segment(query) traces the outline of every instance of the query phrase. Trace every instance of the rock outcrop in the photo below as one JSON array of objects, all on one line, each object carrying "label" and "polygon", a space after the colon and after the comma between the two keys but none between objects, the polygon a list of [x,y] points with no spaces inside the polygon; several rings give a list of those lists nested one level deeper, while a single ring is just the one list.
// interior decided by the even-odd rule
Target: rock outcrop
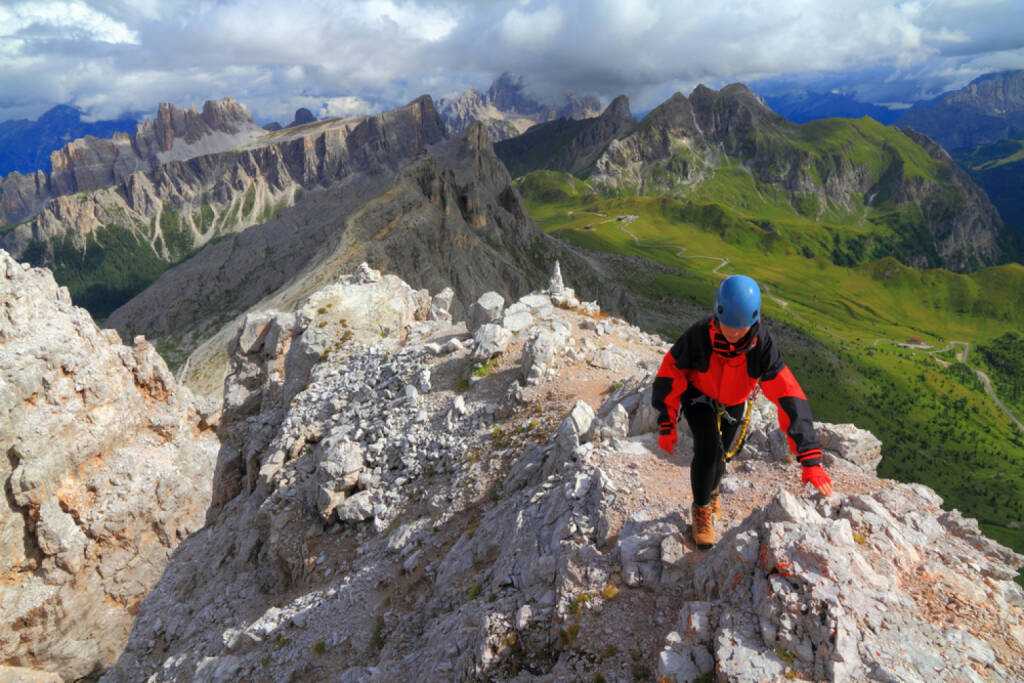
[{"label": "rock outcrop", "polygon": [[[365,268],[306,301],[297,317],[283,310],[250,314],[235,340],[221,431],[227,435],[218,472],[219,502],[204,529],[186,540],[141,608],[126,651],[102,680],[477,680],[658,679],[689,682],[712,672],[721,680],[819,679],[848,680],[1004,680],[1024,676],[1024,592],[1011,580],[1024,559],[991,541],[925,487],[879,480],[872,471],[881,455],[878,440],[850,425],[817,424],[837,493],[827,500],[800,487],[771,403],[758,402],[747,445],[723,482],[723,540],[708,553],[689,542],[688,435],[683,427],[679,455],[667,458],[657,448],[649,385],[666,347],[660,340],[572,298],[562,278],[507,305],[489,293],[474,309],[474,335],[444,313],[445,293],[432,298]],[[358,342],[356,309],[334,310],[356,301],[369,317],[382,299],[395,300],[404,331]],[[477,353],[490,326],[504,331],[505,349],[495,356]],[[539,354],[537,342],[544,334],[559,340]]]},{"label": "rock outcrop", "polygon": [[5,491],[0,506],[0,663],[52,671],[69,681],[97,673],[114,663],[123,647],[141,600],[159,579],[172,552],[182,539],[202,526],[211,495],[211,479],[219,443],[212,427],[220,410],[195,400],[189,390],[178,385],[155,349],[141,337],[133,347],[123,346],[115,331],[98,329],[86,310],[72,306],[66,289],[56,285],[50,273],[18,262],[0,250],[0,453],[0,475]]},{"label": "rock outcrop", "polygon": [[303,107],[296,110],[293,120],[285,127],[290,128],[314,122],[317,120],[314,114],[308,109]]}]

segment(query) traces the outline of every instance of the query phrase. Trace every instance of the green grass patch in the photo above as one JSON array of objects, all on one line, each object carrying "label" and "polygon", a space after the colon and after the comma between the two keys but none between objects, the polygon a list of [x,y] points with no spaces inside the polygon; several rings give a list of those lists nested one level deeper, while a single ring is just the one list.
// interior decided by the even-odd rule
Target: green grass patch
[{"label": "green grass patch", "polygon": [[471,377],[482,378],[488,376],[494,371],[498,360],[494,358],[481,365],[476,365],[471,368],[470,373]]},{"label": "green grass patch", "polygon": [[246,192],[241,211],[241,216],[243,219],[248,216],[249,216],[254,206],[255,200],[255,185],[250,185]]}]

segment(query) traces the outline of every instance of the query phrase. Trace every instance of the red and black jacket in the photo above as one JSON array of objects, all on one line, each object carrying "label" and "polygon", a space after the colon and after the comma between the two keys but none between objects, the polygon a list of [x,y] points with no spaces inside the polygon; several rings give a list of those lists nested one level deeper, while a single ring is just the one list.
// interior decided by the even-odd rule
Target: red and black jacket
[{"label": "red and black jacket", "polygon": [[821,465],[822,453],[814,429],[812,415],[805,395],[791,371],[782,360],[772,337],[763,325],[757,324],[746,337],[734,345],[730,344],[719,331],[710,315],[687,329],[666,354],[653,384],[652,404],[659,414],[659,424],[669,421],[673,428],[678,420],[680,396],[691,386],[726,406],[732,406],[745,402],[760,381],[763,393],[777,406],[780,427],[786,435],[790,448],[803,466]]}]

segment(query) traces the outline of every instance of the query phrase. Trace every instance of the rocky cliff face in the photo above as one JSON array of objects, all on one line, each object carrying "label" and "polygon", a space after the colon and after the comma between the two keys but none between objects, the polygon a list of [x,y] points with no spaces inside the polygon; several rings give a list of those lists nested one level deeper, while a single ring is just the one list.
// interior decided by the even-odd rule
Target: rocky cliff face
[{"label": "rocky cliff face", "polygon": [[66,680],[74,680],[110,667],[120,654],[141,600],[159,579],[173,550],[188,534],[201,528],[211,496],[211,477],[219,445],[212,427],[219,410],[195,401],[188,389],[178,385],[155,349],[141,337],[128,348],[112,330],[99,330],[86,311],[71,305],[66,289],[58,287],[49,272],[20,264],[0,250],[0,453],[0,478],[6,491],[0,506],[0,663],[56,671]]},{"label": "rocky cliff face", "polygon": [[207,100],[201,113],[194,108],[180,109],[169,103],[161,103],[155,118],[139,125],[134,135],[116,132],[111,140],[87,136],[74,140],[51,154],[50,161],[51,171],[33,183],[35,192],[29,193],[25,180],[18,173],[0,181],[0,222],[11,224],[31,219],[50,198],[98,189],[117,184],[137,171],[148,171],[168,161],[183,161],[198,156],[224,151],[247,143],[265,132],[254,123],[251,112],[232,98],[225,98],[219,102]]},{"label": "rocky cliff face", "polygon": [[496,144],[495,151],[513,176],[519,176],[538,168],[566,171],[577,175],[589,175],[597,158],[604,152],[613,141],[625,137],[635,130],[637,123],[630,113],[628,98],[621,94],[597,117],[578,120],[563,118],[550,122],[536,125],[523,134]]},{"label": "rocky cliff face", "polygon": [[517,136],[536,124],[563,118],[572,119],[582,119],[597,116],[601,111],[600,102],[591,96],[580,97],[568,92],[560,103],[546,104],[537,101],[525,93],[523,80],[506,73],[494,81],[485,94],[471,88],[457,98],[439,101],[439,112],[452,133],[462,133],[475,121],[483,124],[491,140],[496,142]]},{"label": "rocky cliff face", "polygon": [[[387,174],[413,159],[425,145],[442,139],[445,130],[428,97],[404,107],[377,116],[325,121],[266,135],[257,142],[236,150],[165,163],[151,171],[134,173],[115,185],[87,193],[52,198],[34,219],[0,235],[0,245],[18,256],[27,255],[34,262],[52,266],[57,273],[79,284],[73,295],[87,299],[91,285],[102,290],[112,278],[125,278],[148,284],[166,264],[180,261],[212,240],[266,222],[307,190],[328,186],[355,175]],[[116,265],[109,264],[104,278],[82,266],[81,253],[93,248],[96,262],[102,265],[104,251],[112,245],[126,252]],[[127,292],[98,314],[106,315],[142,287],[135,284],[136,290]]]},{"label": "rocky cliff face", "polygon": [[896,121],[896,126],[911,127],[928,135],[949,150],[996,142],[1003,139],[1024,137],[1024,69],[983,75],[958,91],[948,92],[931,101],[917,104]]},{"label": "rocky cliff face", "polygon": [[1011,580],[1024,559],[980,535],[975,521],[943,509],[934,491],[876,478],[881,443],[853,425],[816,424],[838,492],[829,500],[800,487],[771,403],[758,402],[748,442],[723,482],[722,540],[708,553],[689,542],[689,437],[684,430],[677,456],[658,452],[649,384],[666,344],[580,300],[556,273],[546,288],[511,302],[492,292],[472,304],[465,323],[451,323],[451,289],[432,296],[365,267],[312,294],[296,313],[269,310],[249,315],[233,343],[212,509],[206,528],[185,540],[140,609],[128,646],[104,680],[554,680],[589,678],[691,681],[711,673],[721,680],[1006,680],[1024,676],[1024,592]]},{"label": "rocky cliff face", "polygon": [[82,121],[82,111],[75,107],[57,104],[34,121],[26,120],[15,120],[0,122],[0,177],[15,172],[30,175],[38,171],[48,172],[50,168],[50,155],[72,140],[90,135],[97,138],[111,137],[115,132],[130,132],[136,130],[137,122],[132,118],[88,122]]}]

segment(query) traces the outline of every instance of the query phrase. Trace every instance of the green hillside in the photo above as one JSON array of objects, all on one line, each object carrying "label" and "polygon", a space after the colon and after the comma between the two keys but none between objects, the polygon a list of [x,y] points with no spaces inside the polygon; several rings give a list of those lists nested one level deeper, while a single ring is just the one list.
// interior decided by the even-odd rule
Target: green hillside
[{"label": "green hillside", "polygon": [[[686,221],[710,205],[730,223],[746,222],[758,227],[768,241],[782,236],[791,250],[828,259],[837,265],[852,266],[890,256],[909,266],[969,272],[988,265],[1021,260],[1024,244],[1003,222],[986,197],[932,140],[912,131],[885,126],[872,119],[823,119],[797,125],[773,114],[746,87],[736,83],[719,91],[698,87],[688,99],[677,92],[638,123],[597,137],[584,121],[538,129],[500,144],[509,152],[503,156],[514,174],[528,175],[540,169],[567,170],[588,181],[593,192],[606,198],[659,197],[681,202],[672,209],[687,214],[675,219]],[[588,157],[573,159],[570,151],[586,147]]]},{"label": "green hillside", "polygon": [[[869,261],[865,255],[856,266],[839,266],[823,251],[844,239],[834,228],[793,221],[776,230],[765,228],[765,222],[718,204],[647,196],[603,197],[586,182],[565,174],[536,171],[517,181],[529,211],[545,230],[589,249],[635,255],[692,273],[694,277],[676,279],[661,292],[644,292],[655,299],[683,299],[693,303],[710,302],[721,276],[742,271],[761,281],[766,293],[765,314],[784,339],[784,353],[810,397],[817,419],[830,422],[851,422],[876,434],[884,443],[880,475],[907,481],[920,481],[936,489],[949,505],[979,519],[989,536],[1024,552],[1024,435],[986,394],[978,378],[954,356],[964,347],[949,342],[969,342],[968,364],[987,370],[998,390],[1011,403],[1014,389],[1002,385],[1019,370],[1021,338],[1006,336],[1024,328],[1024,265],[1008,264],[965,274],[908,268],[890,256]],[[680,320],[677,328],[655,330],[672,340],[692,321]],[[930,348],[918,351],[897,345],[915,337]]]},{"label": "green hillside", "polygon": [[[839,265],[853,265],[889,255],[904,263],[921,262],[934,266],[944,262],[934,247],[933,226],[952,219],[966,208],[968,200],[963,189],[949,183],[951,172],[950,164],[938,161],[903,133],[866,117],[859,120],[824,119],[799,126],[791,124],[763,127],[756,136],[756,155],[744,161],[731,156],[716,160],[716,166],[696,184],[681,186],[676,182],[680,168],[705,163],[684,147],[670,159],[645,169],[643,184],[629,188],[629,194],[669,197],[698,204],[712,204],[767,231],[786,237],[792,247],[808,255],[821,255]],[[921,198],[909,200],[909,188],[917,188]]]}]

